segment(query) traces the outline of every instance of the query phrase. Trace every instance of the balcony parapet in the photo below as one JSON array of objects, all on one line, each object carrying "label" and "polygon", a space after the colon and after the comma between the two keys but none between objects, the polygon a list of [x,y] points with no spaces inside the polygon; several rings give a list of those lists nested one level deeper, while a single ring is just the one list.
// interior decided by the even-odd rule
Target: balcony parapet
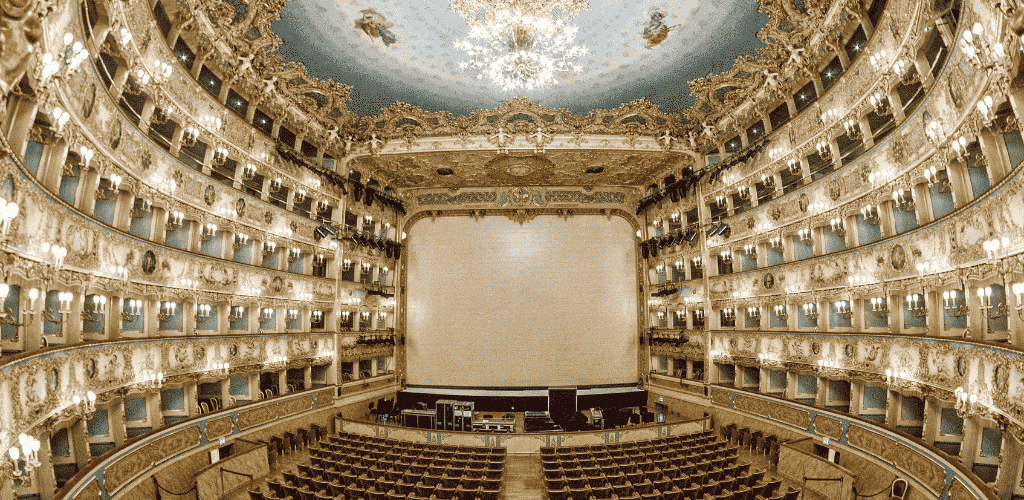
[{"label": "balcony parapet", "polygon": [[[959,411],[992,419],[1019,440],[1024,440],[1024,382],[1024,351],[1002,343],[931,336],[853,333],[739,332],[715,331],[711,333],[711,351],[716,353],[714,363],[733,363],[779,369],[817,371],[824,377],[832,379],[859,379],[885,382],[891,390],[932,395],[947,402],[956,404]],[[976,397],[976,402],[959,401],[957,397],[958,388],[970,398]]]}]

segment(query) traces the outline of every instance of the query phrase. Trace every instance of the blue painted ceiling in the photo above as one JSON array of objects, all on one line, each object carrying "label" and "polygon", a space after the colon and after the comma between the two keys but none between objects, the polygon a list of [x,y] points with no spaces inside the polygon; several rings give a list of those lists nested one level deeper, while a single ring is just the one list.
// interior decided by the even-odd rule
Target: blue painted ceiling
[{"label": "blue painted ceiling", "polygon": [[[349,110],[363,116],[373,116],[396,101],[414,104],[430,112],[446,110],[457,115],[469,114],[475,109],[493,109],[519,94],[550,108],[566,108],[575,113],[616,108],[622,103],[645,97],[667,112],[682,112],[692,104],[688,81],[728,70],[736,57],[755,53],[763,44],[755,33],[767,24],[767,14],[758,13],[756,0],[636,0],[632,1],[590,0],[590,7],[572,20],[579,29],[575,42],[589,49],[578,61],[584,67],[581,73],[558,73],[559,84],[538,89],[505,91],[487,79],[480,80],[473,71],[460,69],[459,63],[469,58],[453,45],[467,36],[470,27],[456,14],[449,11],[447,0],[289,0],[272,29],[284,41],[277,52],[287,61],[303,62],[313,77],[353,86]],[[366,8],[382,15],[396,41],[388,45],[355,26]],[[642,33],[656,11],[665,13],[664,25],[675,26],[664,41],[649,49]]]}]

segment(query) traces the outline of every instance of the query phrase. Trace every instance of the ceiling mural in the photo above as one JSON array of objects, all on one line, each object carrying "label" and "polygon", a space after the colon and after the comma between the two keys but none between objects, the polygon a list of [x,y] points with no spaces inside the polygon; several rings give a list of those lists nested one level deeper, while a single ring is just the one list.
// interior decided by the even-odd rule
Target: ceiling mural
[{"label": "ceiling mural", "polygon": [[472,69],[459,67],[471,57],[456,45],[470,35],[470,27],[462,17],[449,10],[449,0],[287,0],[272,30],[282,41],[276,52],[286,62],[303,63],[312,77],[331,80],[352,86],[348,110],[363,116],[374,116],[394,102],[405,102],[433,112],[445,110],[456,115],[470,115],[474,109],[491,109],[519,95],[552,109],[563,108],[578,114],[615,107],[645,97],[667,113],[679,113],[693,104],[688,81],[730,69],[736,57],[755,54],[764,45],[756,33],[769,22],[754,0],[722,0],[710,3],[693,0],[594,0],[569,22],[578,29],[573,43],[587,52],[574,59],[580,71],[555,72],[556,83],[537,88],[507,90]]},{"label": "ceiling mural", "polygon": [[641,152],[635,151],[550,150],[542,154],[530,152],[517,152],[496,155],[493,151],[462,151],[365,156],[354,159],[349,167],[388,179],[392,188],[434,187],[459,187],[559,185],[624,186],[640,185],[655,173],[670,167],[684,166],[694,161],[690,155],[660,151]]}]

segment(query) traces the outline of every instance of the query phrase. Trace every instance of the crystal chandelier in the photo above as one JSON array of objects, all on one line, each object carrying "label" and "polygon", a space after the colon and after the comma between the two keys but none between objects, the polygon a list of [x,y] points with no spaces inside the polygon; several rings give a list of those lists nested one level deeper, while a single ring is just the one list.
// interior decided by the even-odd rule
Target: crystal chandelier
[{"label": "crystal chandelier", "polygon": [[572,17],[589,8],[587,0],[450,0],[449,10],[461,16],[472,27],[468,38],[455,42],[455,47],[468,53],[471,60],[460,62],[460,68],[476,70],[478,79],[488,78],[507,91],[524,88],[530,90],[557,82],[555,72],[582,71],[582,66],[572,60],[586,53],[586,48],[573,44],[578,29],[569,22]]}]

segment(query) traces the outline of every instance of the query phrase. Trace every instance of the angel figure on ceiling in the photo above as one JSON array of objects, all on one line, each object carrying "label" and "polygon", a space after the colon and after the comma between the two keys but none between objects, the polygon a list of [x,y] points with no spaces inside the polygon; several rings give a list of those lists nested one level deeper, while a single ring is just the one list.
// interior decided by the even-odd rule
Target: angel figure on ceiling
[{"label": "angel figure on ceiling", "polygon": [[385,46],[389,46],[397,41],[396,37],[390,30],[393,24],[387,22],[385,17],[373,9],[365,9],[360,12],[364,15],[355,22],[355,28],[360,29],[372,38],[381,38]]},{"label": "angel figure on ceiling", "polygon": [[663,11],[659,9],[654,9],[651,13],[648,23],[645,27],[643,32],[643,36],[647,41],[646,48],[649,50],[664,41],[668,36],[671,30],[680,25],[667,26],[664,21],[667,14]]}]

